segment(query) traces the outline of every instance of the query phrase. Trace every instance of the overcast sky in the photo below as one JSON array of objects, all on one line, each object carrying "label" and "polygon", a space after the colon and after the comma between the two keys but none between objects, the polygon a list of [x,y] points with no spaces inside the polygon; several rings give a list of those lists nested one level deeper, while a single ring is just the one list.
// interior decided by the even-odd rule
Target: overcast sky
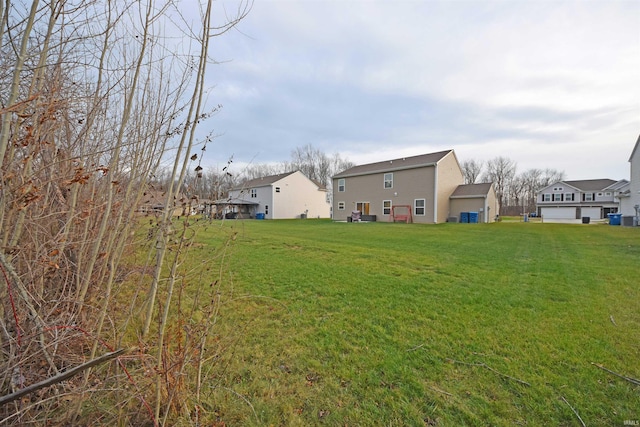
[{"label": "overcast sky", "polygon": [[[210,103],[223,105],[222,111],[203,125],[220,135],[204,156],[209,165],[223,165],[232,154],[235,164],[287,161],[293,148],[310,144],[328,154],[336,153],[360,164],[454,148],[459,160],[485,160],[504,155],[517,162],[519,173],[530,168],[552,168],[567,172],[567,179],[629,178],[628,158],[640,132],[640,1],[528,1],[256,0],[253,9],[237,29],[213,41],[212,56],[222,63],[209,69]],[[232,11],[234,2],[222,3]]]}]

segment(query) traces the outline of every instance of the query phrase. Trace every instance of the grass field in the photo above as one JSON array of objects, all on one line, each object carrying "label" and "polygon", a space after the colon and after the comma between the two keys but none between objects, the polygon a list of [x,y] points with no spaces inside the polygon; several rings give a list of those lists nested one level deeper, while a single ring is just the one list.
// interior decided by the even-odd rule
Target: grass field
[{"label": "grass field", "polygon": [[[640,421],[640,387],[631,381],[640,378],[640,230],[613,226],[516,223],[417,225],[378,223],[349,224],[319,220],[293,221],[241,221],[203,227],[198,233],[202,246],[194,251],[192,257],[206,256],[209,247],[215,247],[227,232],[237,233],[229,261],[225,300],[218,329],[225,351],[210,372],[207,410],[227,425],[472,426],[479,425],[581,426],[611,426]],[[601,368],[630,378],[625,380]]]}]

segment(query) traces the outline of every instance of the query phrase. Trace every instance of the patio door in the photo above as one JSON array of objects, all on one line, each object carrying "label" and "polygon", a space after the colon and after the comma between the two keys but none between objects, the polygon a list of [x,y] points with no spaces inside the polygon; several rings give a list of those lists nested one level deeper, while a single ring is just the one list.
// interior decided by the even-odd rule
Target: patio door
[{"label": "patio door", "polygon": [[370,203],[368,202],[357,202],[356,205],[356,210],[360,211],[362,215],[369,215]]}]

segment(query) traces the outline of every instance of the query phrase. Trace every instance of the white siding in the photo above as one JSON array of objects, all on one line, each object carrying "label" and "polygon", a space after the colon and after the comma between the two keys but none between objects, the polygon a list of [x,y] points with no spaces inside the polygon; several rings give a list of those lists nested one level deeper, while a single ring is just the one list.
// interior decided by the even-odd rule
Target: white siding
[{"label": "white siding", "polygon": [[543,218],[556,219],[576,219],[576,207],[541,207],[541,213]]},{"label": "white siding", "polygon": [[[330,218],[330,205],[327,199],[327,193],[318,189],[317,185],[303,174],[299,171],[274,183],[271,188],[273,200],[273,206],[270,206],[270,214],[269,218],[278,219],[283,219],[300,218],[302,214],[306,214],[308,218]],[[276,192],[276,187],[280,188],[280,192]]]},{"label": "white siding", "polygon": [[628,206],[626,211],[622,211],[624,215],[636,215],[635,205],[640,205],[640,136],[638,141],[630,159],[630,202],[625,206]]},{"label": "white siding", "polygon": [[593,207],[589,208],[586,207],[581,209],[581,216],[584,217],[589,217],[593,220],[597,219],[601,219],[601,208],[597,207]]}]

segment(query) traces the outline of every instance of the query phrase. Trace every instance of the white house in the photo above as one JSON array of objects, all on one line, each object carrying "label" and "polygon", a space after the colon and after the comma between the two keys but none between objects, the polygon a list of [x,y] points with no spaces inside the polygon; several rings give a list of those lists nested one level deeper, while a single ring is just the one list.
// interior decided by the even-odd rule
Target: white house
[{"label": "white house", "polygon": [[[628,216],[636,217],[640,216],[640,135],[633,149],[629,159],[630,167],[630,181],[626,190],[619,196],[620,202],[620,212],[622,213],[623,217]],[[638,221],[636,218],[636,225]]]},{"label": "white house", "polygon": [[592,179],[594,180],[559,181],[537,191],[537,213],[544,218],[551,219],[579,219],[588,217],[592,220],[605,219],[609,213],[618,213],[620,205],[619,197],[629,182],[625,180],[616,181],[609,179]]},{"label": "white house", "polygon": [[320,184],[308,178],[299,171],[277,174],[247,181],[240,185],[230,190],[228,198],[216,201],[218,212],[222,212],[227,218],[254,218],[277,219],[310,218],[330,218],[330,206],[327,195],[327,189]]}]

